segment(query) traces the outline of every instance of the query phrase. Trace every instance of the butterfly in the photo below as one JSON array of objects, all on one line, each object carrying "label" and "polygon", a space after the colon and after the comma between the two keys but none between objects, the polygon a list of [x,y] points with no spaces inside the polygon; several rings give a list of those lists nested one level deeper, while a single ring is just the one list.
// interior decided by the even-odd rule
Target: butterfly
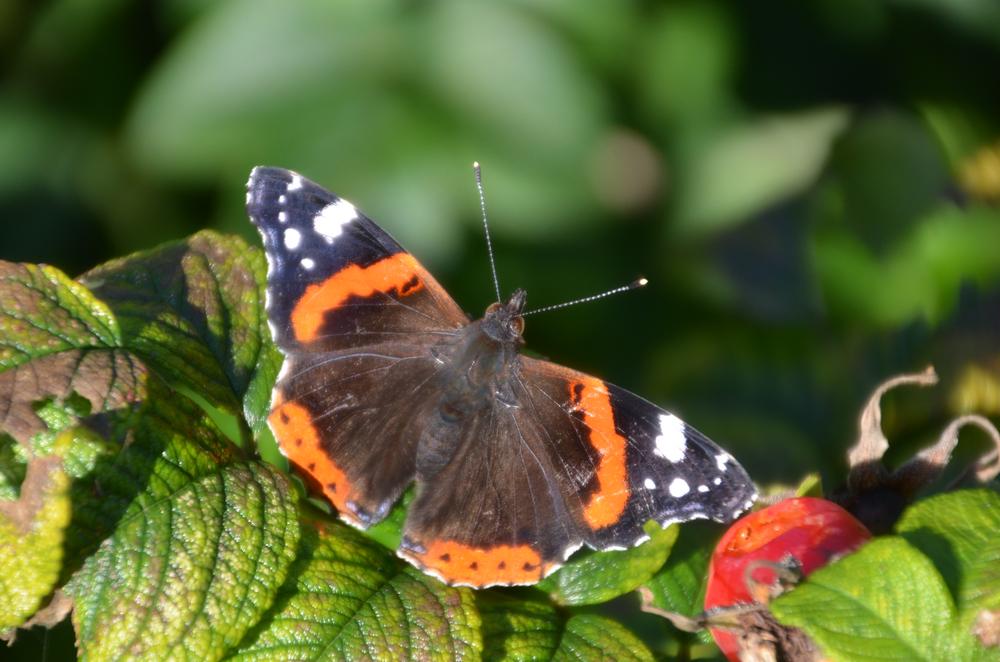
[{"label": "butterfly", "polygon": [[326,497],[344,521],[364,530],[384,519],[409,485],[417,484],[407,515],[397,555],[446,583],[476,587],[535,583],[559,567],[583,544],[600,551],[627,548],[645,541],[644,523],[652,519],[662,525],[701,518],[730,522],[751,505],[757,494],[748,474],[731,455],[674,415],[628,391],[581,372],[523,354],[525,290],[489,305],[481,319],[471,320],[429,272],[393,238],[350,203],[291,170],[257,166],[247,183],[247,211],[262,236],[268,264],[266,307],[271,334],[285,359],[273,391],[268,422],[282,451],[312,489]]}]

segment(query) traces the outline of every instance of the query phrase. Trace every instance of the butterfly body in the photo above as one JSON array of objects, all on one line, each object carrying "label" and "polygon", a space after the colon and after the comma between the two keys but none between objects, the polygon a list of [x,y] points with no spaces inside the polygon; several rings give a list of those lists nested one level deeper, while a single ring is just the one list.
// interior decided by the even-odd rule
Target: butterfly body
[{"label": "butterfly body", "polygon": [[399,556],[450,583],[477,586],[536,583],[583,544],[596,549],[620,549],[644,541],[643,523],[652,518],[662,525],[701,517],[729,521],[750,505],[756,494],[749,477],[728,453],[668,412],[603,380],[522,354],[525,292],[517,289],[508,301],[493,303],[480,320],[471,321],[432,276],[387,233],[345,201],[290,170],[256,167],[248,183],[248,213],[263,236],[269,267],[267,308],[273,336],[286,359],[273,394],[269,423],[283,452],[314,489],[325,496],[347,522],[364,529],[383,519],[408,485],[416,483],[416,495],[407,515]]}]

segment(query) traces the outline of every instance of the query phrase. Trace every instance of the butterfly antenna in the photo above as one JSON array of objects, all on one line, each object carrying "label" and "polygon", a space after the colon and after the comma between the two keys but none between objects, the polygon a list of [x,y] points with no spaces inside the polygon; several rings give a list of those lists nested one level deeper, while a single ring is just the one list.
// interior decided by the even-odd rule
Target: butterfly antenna
[{"label": "butterfly antenna", "polygon": [[476,184],[479,196],[485,237],[491,270],[497,298],[497,302],[502,302],[502,298],[496,268],[493,249],[488,225],[486,205],[480,165],[477,160],[473,165]]},{"label": "butterfly antenna", "polygon": [[554,310],[582,303],[598,300],[609,296],[643,287],[648,284],[647,278],[640,278],[630,283],[602,293],[581,298],[558,304],[547,306],[521,313],[522,317],[527,315]]}]

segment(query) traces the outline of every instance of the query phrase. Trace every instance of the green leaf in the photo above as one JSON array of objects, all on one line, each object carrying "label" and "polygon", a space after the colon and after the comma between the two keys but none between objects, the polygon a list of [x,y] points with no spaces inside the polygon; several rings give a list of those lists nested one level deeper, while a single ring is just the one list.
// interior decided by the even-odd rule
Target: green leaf
[{"label": "green leaf", "polygon": [[958,626],[956,609],[943,579],[930,560],[904,539],[897,537],[887,537],[874,540],[855,553],[810,575],[807,581],[771,602],[771,610],[780,622],[803,629],[833,660],[924,660],[931,661],[968,659],[972,652],[972,637],[968,631],[962,632]]},{"label": "green leaf", "polygon": [[264,309],[266,264],[263,254],[240,239],[205,231],[186,239],[110,262],[85,273],[80,279],[115,313],[121,328],[121,342],[173,384],[192,389],[216,405],[244,417],[255,433],[264,426],[271,390],[281,359],[271,340]]},{"label": "green leaf", "polygon": [[142,493],[112,535],[88,561],[66,589],[77,600],[73,617],[81,655],[98,659],[220,659],[238,642],[270,606],[294,556],[298,537],[297,501],[286,477],[268,466],[255,463],[235,463],[186,482],[183,476],[160,476],[180,480],[182,487],[155,495]]},{"label": "green leaf", "polygon": [[[840,228],[824,233],[815,244],[816,267],[824,289],[824,297],[832,313],[844,318],[884,326],[893,326],[922,315],[934,323],[949,314],[956,303],[955,293],[963,283],[984,283],[992,281],[1000,272],[1000,264],[995,258],[993,246],[1000,244],[1000,214],[994,209],[983,207],[958,208],[940,207],[920,218],[916,225],[889,247],[877,251],[865,245],[856,235]],[[871,288],[873,282],[881,283],[880,288]]]},{"label": "green leaf", "polygon": [[0,261],[0,328],[3,332],[0,344],[0,369],[7,370],[37,358],[66,350],[97,346],[102,347],[119,346],[121,338],[118,326],[108,308],[95,299],[86,288],[74,282],[57,269],[43,265],[21,264]]},{"label": "green leaf", "polygon": [[39,418],[43,420],[49,429],[32,437],[27,447],[31,451],[25,451],[23,446],[19,449],[21,454],[29,452],[36,456],[56,453],[58,445],[62,439],[62,432],[72,427],[75,428],[71,443],[58,452],[63,458],[63,469],[71,479],[83,478],[94,469],[102,455],[110,451],[108,444],[90,429],[78,426],[83,420],[94,421],[88,417],[91,403],[74,392],[63,400],[48,398],[35,404],[35,411]]},{"label": "green leaf", "polygon": [[[0,411],[5,411],[3,451],[17,462],[27,454],[52,448],[53,430],[81,423],[92,429],[79,431],[65,454],[73,512],[48,591],[82,566],[65,589],[76,601],[74,620],[80,654],[100,658],[121,656],[157,659],[179,655],[201,659],[220,658],[237,644],[271,604],[293,558],[298,536],[297,501],[285,475],[265,465],[241,462],[240,451],[223,436],[206,410],[168,386],[170,382],[261,424],[278,358],[268,336],[262,304],[263,257],[240,242],[206,234],[102,266],[85,277],[107,303],[54,269],[0,263],[0,331]],[[5,490],[10,491],[18,471],[4,471]]]},{"label": "green leaf", "polygon": [[478,608],[482,621],[483,659],[491,662],[504,660],[509,661],[551,659],[559,645],[564,625],[563,618],[549,601],[513,599],[499,592],[485,591],[476,594]]},{"label": "green leaf", "polygon": [[584,660],[608,660],[646,662],[654,660],[651,652],[632,632],[616,621],[608,618],[592,614],[583,614],[570,617],[565,626],[558,648],[552,657],[553,661],[571,660],[577,662]]},{"label": "green leaf", "polygon": [[478,657],[482,649],[478,618],[471,590],[448,587],[399,560],[380,545],[338,522],[305,521],[299,555],[290,573],[289,581],[282,587],[274,607],[244,641],[234,658],[241,660],[306,659],[462,659]]},{"label": "green leaf", "polygon": [[674,525],[664,529],[654,522],[648,522],[644,528],[651,539],[636,547],[621,551],[596,552],[579,555],[549,577],[538,584],[538,588],[549,592],[557,603],[567,605],[585,605],[602,603],[636,589],[646,581],[663,565],[678,534],[678,527]]},{"label": "green leaf", "polygon": [[22,449],[12,437],[0,433],[0,499],[12,500],[17,499],[19,492],[19,486],[25,477],[26,463]]},{"label": "green leaf", "polygon": [[476,594],[476,600],[483,623],[483,659],[492,661],[539,660],[652,660],[653,656],[642,641],[617,621],[594,614],[568,614],[546,601],[531,599],[519,599],[494,591],[482,591]]},{"label": "green leaf", "polygon": [[[645,585],[652,593],[652,603],[655,607],[693,618],[704,610],[704,597],[709,563],[714,545],[719,536],[718,528],[702,523],[690,523],[682,526],[677,540],[665,564]],[[670,633],[681,640],[691,640],[698,636],[675,629]],[[707,643],[712,639],[705,633],[700,638]]]},{"label": "green leaf", "polygon": [[4,412],[0,422],[3,430],[23,444],[34,435],[47,429],[45,422],[37,415],[35,403],[46,398],[66,399],[74,392],[89,400],[93,413],[129,407],[145,379],[145,367],[121,347],[122,339],[120,328],[111,311],[85,288],[52,267],[0,262],[0,410]]},{"label": "green leaf", "polygon": [[984,489],[946,493],[921,501],[906,511],[896,527],[899,534],[933,560],[956,599],[964,623],[970,626],[979,610],[1000,610],[1000,494]]},{"label": "green leaf", "polygon": [[[72,570],[116,529],[123,517],[170,498],[194,481],[218,472],[220,467],[240,460],[239,450],[224,438],[207,413],[157,380],[150,380],[148,392],[142,394],[143,402],[114,426],[112,441],[106,443],[91,473],[73,483],[73,517],[67,542],[67,557]],[[93,442],[93,437],[76,440],[75,446],[82,441]],[[73,447],[69,454],[81,453]]]},{"label": "green leaf", "polygon": [[616,621],[594,614],[565,615],[550,603],[531,599],[518,599],[496,592],[479,592],[476,598],[481,616],[484,648],[483,659],[492,662],[538,660],[653,660],[648,649],[633,633]]},{"label": "green leaf", "polygon": [[817,108],[794,116],[780,118],[765,118],[716,136],[710,144],[699,146],[680,194],[680,207],[675,227],[680,232],[693,235],[702,235],[726,229],[748,219],[768,206],[799,192],[814,182],[826,160],[835,139],[848,123],[849,115],[842,107]]},{"label": "green leaf", "polygon": [[[29,462],[18,500],[0,500],[0,596],[0,633],[20,625],[37,610],[43,600],[55,587],[62,564],[64,534],[70,519],[69,479],[62,467],[62,458],[57,454],[35,457]],[[65,450],[73,433],[67,430],[55,445],[58,450]]]}]

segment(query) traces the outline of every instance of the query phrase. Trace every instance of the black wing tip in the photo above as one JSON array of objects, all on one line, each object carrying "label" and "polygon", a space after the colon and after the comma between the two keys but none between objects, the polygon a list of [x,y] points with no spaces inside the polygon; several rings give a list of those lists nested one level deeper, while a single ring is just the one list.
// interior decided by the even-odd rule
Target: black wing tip
[{"label": "black wing tip", "polygon": [[282,167],[262,165],[257,165],[252,168],[248,180],[248,188],[254,183],[266,179],[276,179],[285,182],[290,181],[293,176],[300,175],[294,171]]},{"label": "black wing tip", "polygon": [[315,200],[320,206],[336,201],[339,197],[294,170],[279,167],[258,165],[252,168],[246,184],[246,210],[252,222],[259,227],[263,224],[267,224],[267,219],[278,214],[286,205],[294,206],[293,199],[304,199]]},{"label": "black wing tip", "polygon": [[259,165],[252,168],[246,183],[246,188],[248,196],[248,203],[256,197],[255,193],[264,188],[270,183],[275,183],[283,187],[287,187],[295,178],[299,178],[303,182],[307,181],[298,173],[288,169],[272,166],[267,166]]}]

